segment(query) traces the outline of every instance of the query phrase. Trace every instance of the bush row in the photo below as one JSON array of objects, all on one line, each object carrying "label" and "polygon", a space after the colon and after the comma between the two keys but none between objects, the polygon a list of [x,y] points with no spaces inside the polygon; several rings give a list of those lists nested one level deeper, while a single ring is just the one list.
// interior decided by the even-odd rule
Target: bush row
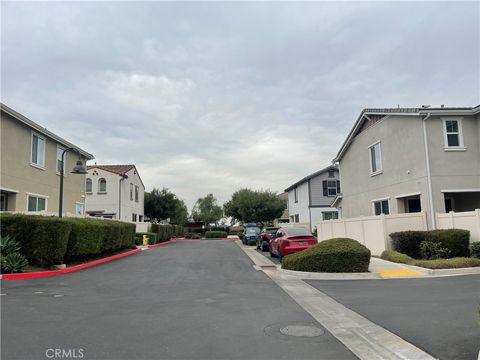
[{"label": "bush row", "polygon": [[446,259],[421,260],[417,260],[404,254],[395,251],[389,250],[382,252],[381,257],[382,259],[394,262],[407,264],[431,269],[440,269],[457,268],[472,267],[476,267],[480,266],[480,259],[475,258],[463,257],[458,257]]},{"label": "bush row", "polygon": [[290,270],[319,272],[368,272],[371,254],[369,249],[355,240],[347,238],[335,238],[323,241],[316,245],[303,251],[285,256],[282,261],[282,267]]},{"label": "bush row", "polygon": [[135,247],[135,225],[121,222],[95,219],[49,217],[18,214],[0,214],[1,234],[12,236],[17,240],[21,248],[20,252],[31,262],[46,266],[75,259],[80,259],[96,255],[106,254],[121,249]]},{"label": "bush row", "polygon": [[403,231],[390,234],[392,241],[393,249],[399,252],[407,255],[418,260],[422,257],[420,244],[425,241],[439,244],[443,248],[449,250],[448,257],[469,257],[470,255],[469,243],[470,239],[470,233],[468,230],[454,229],[447,229],[445,230],[419,231]]},{"label": "bush row", "polygon": [[205,238],[225,238],[228,236],[227,232],[223,231],[208,231],[206,232],[205,233]]},{"label": "bush row", "polygon": [[174,237],[182,237],[185,235],[185,231],[184,227],[176,225],[170,225],[152,224],[151,228],[151,232],[157,234],[157,242],[159,243],[167,241],[171,238]]}]

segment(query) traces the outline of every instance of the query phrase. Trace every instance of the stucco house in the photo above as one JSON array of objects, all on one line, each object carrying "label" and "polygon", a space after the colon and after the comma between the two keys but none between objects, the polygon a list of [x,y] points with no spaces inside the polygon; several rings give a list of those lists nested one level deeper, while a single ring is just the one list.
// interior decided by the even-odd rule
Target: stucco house
[{"label": "stucco house", "polygon": [[434,107],[425,106],[418,108],[374,108],[364,109],[360,114],[334,160],[339,167],[342,186],[342,191],[332,204],[339,208],[343,218],[349,218],[374,215],[407,213],[426,211],[429,228],[436,228],[435,213],[471,211],[480,208],[480,105],[475,107]]},{"label": "stucco house", "polygon": [[63,213],[68,214],[84,215],[85,194],[84,193],[85,175],[72,174],[70,173],[79,158],[83,163],[94,158],[93,155],[83,150],[2,103],[0,107],[1,112],[0,131],[1,135],[0,200],[0,211],[58,214],[61,161],[62,154],[65,149],[73,148],[78,151],[69,150],[65,153],[64,166]]},{"label": "stucco house", "polygon": [[90,216],[109,218],[129,222],[144,222],[144,199],[145,187],[135,166],[135,165],[96,165],[88,166],[88,174],[85,181],[86,205],[86,213]]},{"label": "stucco house", "polygon": [[312,231],[320,220],[338,219],[338,210],[331,206],[332,201],[340,191],[339,169],[335,166],[331,165],[312,174],[302,179],[285,189],[288,194],[288,207],[290,219],[290,223],[309,223]]}]

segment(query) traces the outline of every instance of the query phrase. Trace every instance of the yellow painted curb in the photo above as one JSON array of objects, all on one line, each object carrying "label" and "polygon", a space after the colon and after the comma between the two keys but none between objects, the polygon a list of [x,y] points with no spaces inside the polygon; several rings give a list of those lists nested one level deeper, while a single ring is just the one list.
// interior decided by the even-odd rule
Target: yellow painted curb
[{"label": "yellow painted curb", "polygon": [[391,269],[389,270],[378,270],[377,272],[383,277],[392,277],[411,276],[424,276],[421,273],[410,269]]}]

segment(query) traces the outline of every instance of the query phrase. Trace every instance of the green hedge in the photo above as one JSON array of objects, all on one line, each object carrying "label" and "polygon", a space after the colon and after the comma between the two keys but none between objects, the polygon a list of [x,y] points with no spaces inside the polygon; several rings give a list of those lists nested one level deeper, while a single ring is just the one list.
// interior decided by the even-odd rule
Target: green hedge
[{"label": "green hedge", "polygon": [[415,259],[421,259],[420,245],[423,241],[427,241],[441,244],[442,247],[450,250],[450,256],[455,257],[466,257],[470,256],[469,241],[470,237],[470,233],[468,230],[456,229],[447,229],[443,230],[423,231],[403,231],[390,234],[392,241],[393,249],[399,252],[407,255]]},{"label": "green hedge", "polygon": [[355,240],[347,238],[335,238],[323,241],[316,245],[303,251],[285,256],[282,261],[282,267],[291,270],[317,272],[368,272],[371,254],[369,249]]},{"label": "green hedge", "polygon": [[183,237],[185,234],[185,229],[183,226],[175,225],[170,225],[152,224],[151,231],[152,232],[157,234],[158,242],[164,242],[169,240],[170,238],[175,237]]},{"label": "green hedge", "polygon": [[17,214],[1,214],[0,217],[2,235],[9,235],[15,238],[18,242],[21,248],[21,252],[27,259],[31,263],[36,263],[46,266],[58,263],[63,263],[64,257],[67,249],[71,227],[69,223],[60,218]]},{"label": "green hedge", "polygon": [[136,233],[135,236],[135,241],[136,245],[143,245],[143,235],[147,235],[148,239],[148,244],[151,245],[158,243],[158,236],[156,233],[150,232],[142,232],[140,233]]},{"label": "green hedge", "polygon": [[223,231],[208,231],[206,232],[205,233],[205,238],[225,238],[228,236],[227,232]]},{"label": "green hedge", "polygon": [[135,247],[135,225],[116,221],[78,218],[64,218],[17,214],[0,214],[1,233],[15,238],[21,246],[21,253],[31,262],[46,266],[75,259],[81,259],[95,255],[107,254],[117,250]]}]

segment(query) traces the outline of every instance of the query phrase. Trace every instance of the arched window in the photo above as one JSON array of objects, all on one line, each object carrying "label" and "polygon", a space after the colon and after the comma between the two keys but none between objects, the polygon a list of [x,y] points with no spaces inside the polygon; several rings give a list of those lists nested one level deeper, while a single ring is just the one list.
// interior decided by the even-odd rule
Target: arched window
[{"label": "arched window", "polygon": [[107,191],[107,183],[105,179],[104,178],[100,178],[99,181],[99,192],[104,193]]},{"label": "arched window", "polygon": [[92,179],[88,178],[86,179],[86,183],[85,192],[88,193],[92,193]]}]

